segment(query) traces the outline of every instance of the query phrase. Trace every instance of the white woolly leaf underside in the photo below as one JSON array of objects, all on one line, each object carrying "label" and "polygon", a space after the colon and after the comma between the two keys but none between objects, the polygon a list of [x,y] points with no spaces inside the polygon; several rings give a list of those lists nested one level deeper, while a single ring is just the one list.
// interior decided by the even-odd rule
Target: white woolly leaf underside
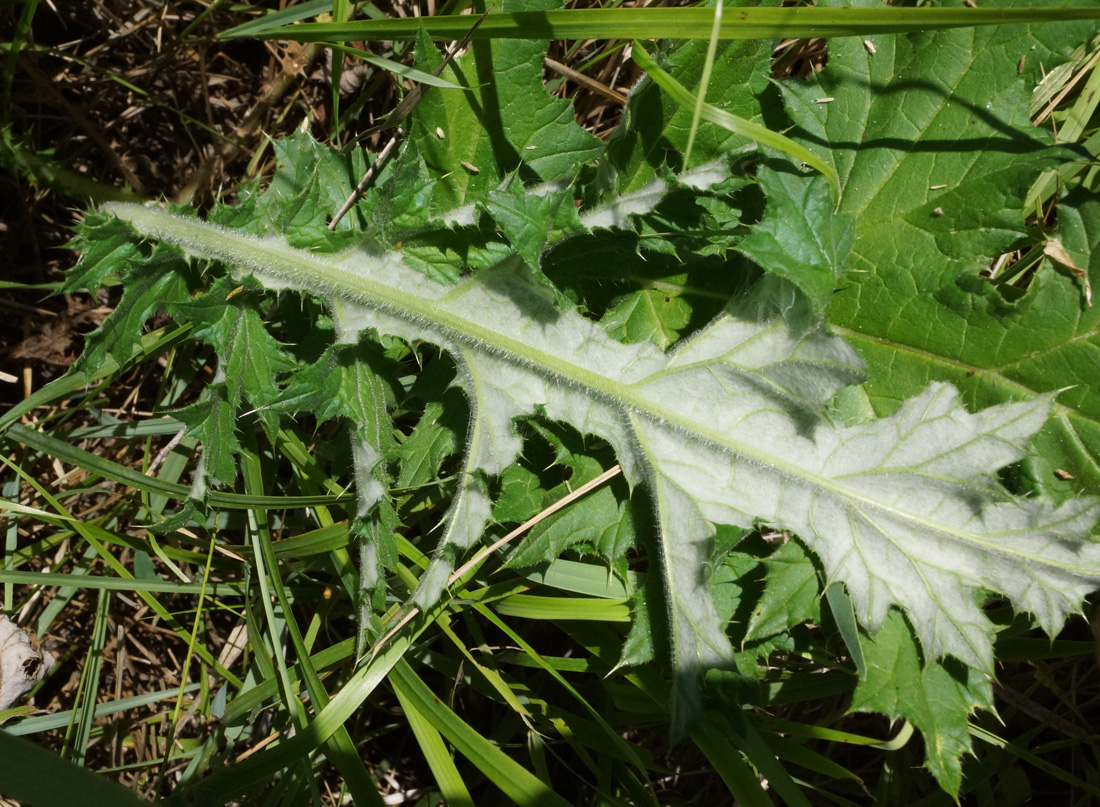
[{"label": "white woolly leaf underside", "polygon": [[[436,344],[453,355],[472,412],[465,450],[465,472],[447,519],[446,542],[463,549],[480,539],[492,505],[481,479],[515,462],[521,447],[512,420],[538,412],[611,442],[631,485],[646,484],[654,504],[675,669],[689,676],[731,663],[731,650],[706,583],[715,523],[749,527],[761,522],[793,531],[816,553],[830,580],[846,584],[860,622],[874,632],[892,606],[903,608],[929,656],[952,655],[978,669],[992,670],[992,630],[975,599],[979,588],[1000,591],[1052,633],[1098,583],[1100,546],[1087,538],[1098,512],[1095,500],[1078,499],[1056,508],[1043,500],[1010,498],[996,482],[994,471],[1025,456],[1027,441],[1045,422],[1053,400],[1048,396],[968,414],[951,385],[934,383],[888,418],[841,428],[821,415],[824,404],[840,387],[862,380],[860,359],[845,342],[821,329],[794,331],[785,313],[800,305],[793,292],[776,291],[759,305],[728,310],[666,355],[651,343],[622,345],[576,311],[562,311],[517,257],[449,288],[435,283],[403,263],[399,253],[362,250],[331,258],[294,250],[278,239],[262,240],[140,207],[114,205],[110,211],[132,222],[140,233],[179,244],[194,255],[225,260],[269,287],[315,293],[329,300],[343,341],[351,342],[365,329]],[[434,568],[419,594],[424,601],[438,597],[450,568]],[[620,212],[605,209],[592,215],[589,226],[615,222]]]}]

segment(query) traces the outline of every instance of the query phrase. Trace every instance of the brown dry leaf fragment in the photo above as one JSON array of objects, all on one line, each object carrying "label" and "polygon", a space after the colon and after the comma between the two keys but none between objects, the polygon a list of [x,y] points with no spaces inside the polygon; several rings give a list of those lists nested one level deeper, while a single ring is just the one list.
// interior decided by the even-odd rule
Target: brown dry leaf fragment
[{"label": "brown dry leaf fragment", "polygon": [[12,357],[34,361],[40,361],[50,365],[68,366],[75,361],[75,355],[69,351],[73,334],[72,324],[69,320],[58,318],[47,322],[38,333],[27,338],[12,351]]},{"label": "brown dry leaf fragment", "polygon": [[79,336],[79,327],[88,324],[100,325],[111,309],[92,306],[80,300],[69,297],[67,301],[67,312],[45,322],[39,332],[28,337],[12,350],[12,357],[20,359],[43,362],[47,364],[67,367],[75,361],[76,353],[70,350],[74,339]]},{"label": "brown dry leaf fragment", "polygon": [[1072,258],[1065,249],[1059,239],[1048,239],[1044,245],[1044,253],[1047,257],[1063,266],[1082,282],[1084,286],[1086,305],[1091,308],[1091,287],[1087,272],[1076,265]]},{"label": "brown dry leaf fragment", "polygon": [[40,682],[54,665],[55,661],[52,655],[47,652],[43,652],[34,633],[17,627],[7,616],[0,615],[0,710],[9,708]]}]

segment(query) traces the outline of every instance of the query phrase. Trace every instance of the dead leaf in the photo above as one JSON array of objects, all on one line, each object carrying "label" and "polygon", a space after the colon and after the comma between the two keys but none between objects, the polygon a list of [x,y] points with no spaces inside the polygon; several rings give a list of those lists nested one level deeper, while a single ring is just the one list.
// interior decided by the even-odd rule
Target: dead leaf
[{"label": "dead leaf", "polygon": [[90,324],[98,326],[110,312],[110,308],[96,307],[75,298],[68,297],[66,312],[47,320],[38,333],[32,334],[12,350],[11,357],[67,367],[72,364],[76,357],[78,350],[73,350],[73,341],[80,333],[80,326]]},{"label": "dead leaf", "polygon": [[6,709],[14,704],[42,680],[56,662],[50,653],[42,651],[38,640],[34,633],[18,627],[6,615],[0,615],[0,710]]},{"label": "dead leaf", "polygon": [[1044,245],[1044,255],[1060,264],[1083,282],[1087,306],[1091,308],[1091,288],[1087,272],[1076,265],[1071,257],[1058,239],[1049,239]]}]

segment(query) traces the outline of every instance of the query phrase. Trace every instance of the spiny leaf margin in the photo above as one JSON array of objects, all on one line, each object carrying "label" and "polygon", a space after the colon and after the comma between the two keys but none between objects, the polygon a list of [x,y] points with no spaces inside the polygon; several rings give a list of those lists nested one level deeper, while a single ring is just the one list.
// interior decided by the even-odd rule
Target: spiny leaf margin
[{"label": "spiny leaf margin", "polygon": [[[512,419],[538,412],[611,442],[631,484],[645,484],[655,502],[679,702],[685,717],[698,711],[693,681],[708,668],[731,666],[731,650],[701,575],[715,523],[749,527],[761,521],[792,530],[819,555],[829,578],[847,584],[861,622],[874,632],[893,606],[903,608],[929,656],[952,655],[982,671],[992,671],[992,628],[975,602],[980,589],[998,590],[1053,632],[1100,579],[1100,546],[1086,539],[1099,510],[1096,501],[1077,498],[1057,508],[1040,499],[1015,499],[1000,488],[990,471],[1024,457],[1028,439],[1048,417],[1051,396],[968,414],[949,385],[932,385],[890,417],[852,427],[835,426],[820,414],[834,392],[861,379],[859,360],[843,341],[817,328],[802,296],[777,281],[750,303],[730,307],[709,326],[666,355],[650,343],[621,345],[575,311],[558,311],[553,296],[516,257],[449,288],[424,280],[395,253],[366,248],[331,257],[292,249],[275,236],[258,241],[191,220],[132,206],[113,206],[110,211],[131,221],[144,235],[173,241],[194,255],[223,260],[252,274],[268,288],[304,290],[329,300],[345,335],[369,330],[438,344],[453,356],[472,411],[462,478],[447,520],[444,543],[460,551],[479,539],[492,508],[484,480],[513,463],[521,447]],[[426,604],[439,597],[450,563],[429,570],[418,596]]]}]

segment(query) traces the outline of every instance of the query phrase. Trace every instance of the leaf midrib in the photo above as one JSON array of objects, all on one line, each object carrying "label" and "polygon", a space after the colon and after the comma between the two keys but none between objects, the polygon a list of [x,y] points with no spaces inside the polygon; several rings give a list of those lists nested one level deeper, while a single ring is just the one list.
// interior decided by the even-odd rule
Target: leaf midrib
[{"label": "leaf midrib", "polygon": [[282,244],[252,240],[206,222],[148,210],[136,205],[107,205],[107,210],[133,223],[140,232],[168,240],[199,256],[219,260],[266,275],[281,283],[297,280],[298,288],[327,297],[332,295],[348,304],[373,306],[411,324],[432,327],[444,336],[483,351],[489,345],[495,353],[511,354],[515,361],[543,375],[579,384],[616,409],[633,411],[658,425],[667,424],[688,435],[721,447],[746,459],[858,505],[967,543],[980,545],[1000,554],[1010,554],[1051,565],[1049,560],[1031,557],[968,532],[964,532],[865,497],[826,478],[687,419],[654,403],[634,384],[623,384],[447,311],[434,302],[350,272],[324,260]]}]

